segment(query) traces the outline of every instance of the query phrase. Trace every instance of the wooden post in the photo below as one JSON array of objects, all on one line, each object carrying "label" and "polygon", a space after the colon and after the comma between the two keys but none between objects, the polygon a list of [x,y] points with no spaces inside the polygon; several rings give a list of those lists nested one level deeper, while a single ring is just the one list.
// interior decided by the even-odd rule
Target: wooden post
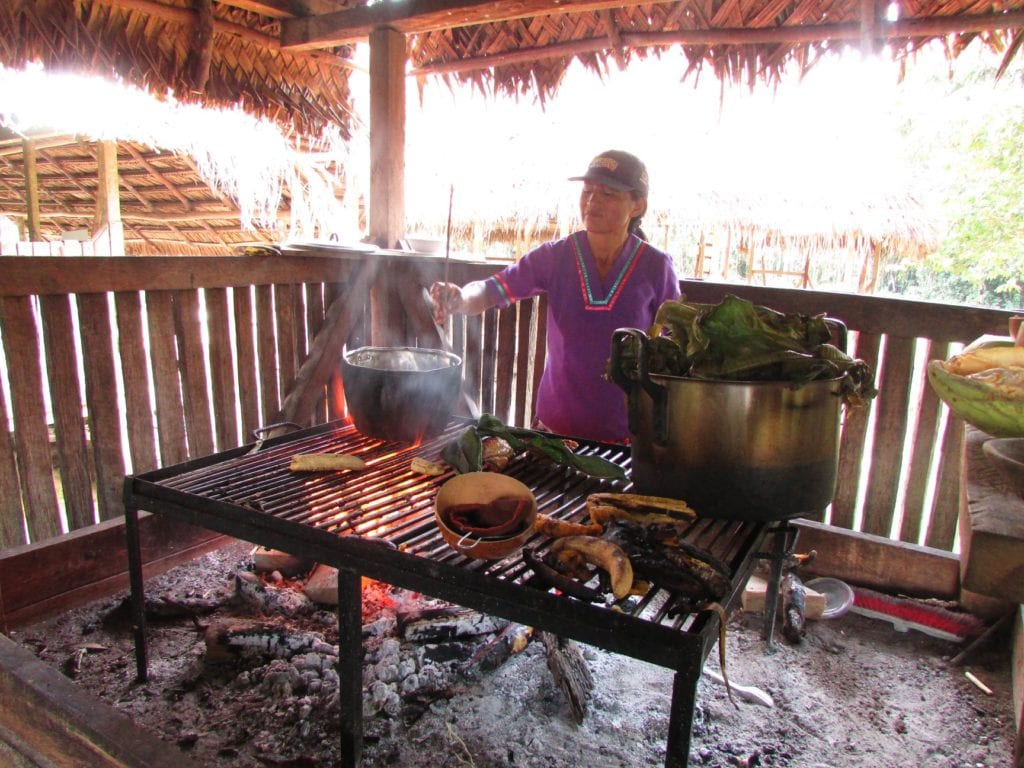
[{"label": "wooden post", "polygon": [[120,208],[117,151],[117,141],[99,141],[97,146],[98,183],[96,207],[96,225],[93,238],[105,233],[108,245],[104,251],[109,255],[125,255],[124,234]]},{"label": "wooden post", "polygon": [[370,135],[371,167],[369,235],[379,246],[392,249],[404,234],[405,217],[404,202],[405,94],[406,39],[403,34],[391,28],[377,28],[370,34]]},{"label": "wooden post", "polygon": [[[404,200],[405,94],[406,39],[403,34],[391,28],[377,28],[370,34],[370,136],[371,170],[369,221],[369,235],[373,242],[385,248],[395,247],[398,239],[404,236],[405,217]],[[384,346],[396,345],[399,340],[399,329],[394,327],[393,309],[397,307],[397,299],[389,280],[385,277],[376,281],[371,291],[371,338],[373,344]]]},{"label": "wooden post", "polygon": [[27,229],[27,239],[31,241],[38,241],[42,239],[40,233],[40,217],[38,179],[37,174],[35,149],[29,140],[22,140],[24,163],[25,188],[27,217],[26,221]]},{"label": "wooden post", "polygon": [[731,250],[732,244],[732,232],[730,228],[726,232],[726,243],[725,248],[722,254],[721,263],[721,276],[723,280],[727,280],[729,272]]}]

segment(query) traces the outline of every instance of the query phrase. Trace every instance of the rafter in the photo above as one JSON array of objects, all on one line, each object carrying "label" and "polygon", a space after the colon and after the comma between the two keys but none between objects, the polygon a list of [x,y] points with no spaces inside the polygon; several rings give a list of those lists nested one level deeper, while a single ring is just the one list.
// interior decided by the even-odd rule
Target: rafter
[{"label": "rafter", "polygon": [[583,0],[521,0],[497,2],[493,0],[414,0],[408,3],[383,3],[344,10],[322,15],[282,21],[281,48],[285,50],[299,50],[334,46],[365,40],[375,27],[389,27],[406,34],[419,34],[458,27],[559,14],[581,13],[675,1],[673,0]]},{"label": "rafter", "polygon": [[[859,22],[842,24],[744,29],[710,29],[621,34],[621,45],[632,48],[680,45],[715,45],[794,44],[836,40],[858,41],[863,37],[863,25]],[[876,28],[879,38],[898,39],[1024,27],[1024,11],[1011,11],[997,14],[972,15],[911,19],[880,23]],[[409,72],[409,76],[418,76],[479,70],[492,67],[535,62],[542,59],[561,58],[609,49],[608,37],[597,37],[553,45],[421,66]]]}]

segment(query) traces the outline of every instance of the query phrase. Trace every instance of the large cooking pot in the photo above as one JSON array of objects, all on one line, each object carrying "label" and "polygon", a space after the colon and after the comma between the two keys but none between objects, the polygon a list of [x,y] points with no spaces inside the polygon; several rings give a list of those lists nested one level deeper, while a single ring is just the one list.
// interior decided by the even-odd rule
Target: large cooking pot
[{"label": "large cooking pot", "polygon": [[448,424],[456,405],[462,382],[462,359],[455,354],[441,350],[406,347],[363,347],[344,353],[341,363],[342,382],[348,410],[357,429],[365,435],[386,440],[413,442],[440,434]]},{"label": "large cooking pot", "polygon": [[[682,499],[703,516],[744,520],[776,520],[819,513],[832,501],[835,488],[841,408],[838,379],[815,381],[797,386],[788,382],[713,381],[653,374],[647,370],[649,338],[639,329],[620,329],[614,333],[611,368],[615,382],[627,393],[632,455],[631,473],[636,492]],[[638,350],[636,378],[623,375],[620,366],[622,347],[632,337]]]}]

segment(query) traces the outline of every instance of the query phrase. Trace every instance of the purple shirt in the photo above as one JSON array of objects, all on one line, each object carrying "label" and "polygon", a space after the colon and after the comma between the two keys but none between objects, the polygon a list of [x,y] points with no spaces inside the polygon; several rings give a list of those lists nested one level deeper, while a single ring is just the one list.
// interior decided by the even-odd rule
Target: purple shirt
[{"label": "purple shirt", "polygon": [[604,281],[600,277],[585,232],[578,232],[564,239],[544,244],[487,280],[487,290],[501,308],[521,299],[548,293],[547,357],[537,396],[536,418],[555,433],[602,441],[621,441],[629,438],[625,392],[604,378],[613,332],[620,327],[649,328],[661,303],[680,296],[679,285],[669,256],[631,234]]}]

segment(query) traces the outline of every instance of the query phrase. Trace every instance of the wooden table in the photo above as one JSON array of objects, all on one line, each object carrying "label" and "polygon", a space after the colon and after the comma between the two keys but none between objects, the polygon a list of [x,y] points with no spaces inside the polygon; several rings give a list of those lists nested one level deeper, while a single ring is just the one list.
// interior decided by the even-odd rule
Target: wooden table
[{"label": "wooden table", "polygon": [[1013,700],[1017,729],[1014,766],[1024,768],[1024,605],[1024,554],[1024,498],[1011,489],[998,471],[984,455],[981,445],[992,436],[968,425],[965,436],[959,526],[961,541],[961,588],[1018,605],[1013,622],[1014,627],[1012,675]]}]

